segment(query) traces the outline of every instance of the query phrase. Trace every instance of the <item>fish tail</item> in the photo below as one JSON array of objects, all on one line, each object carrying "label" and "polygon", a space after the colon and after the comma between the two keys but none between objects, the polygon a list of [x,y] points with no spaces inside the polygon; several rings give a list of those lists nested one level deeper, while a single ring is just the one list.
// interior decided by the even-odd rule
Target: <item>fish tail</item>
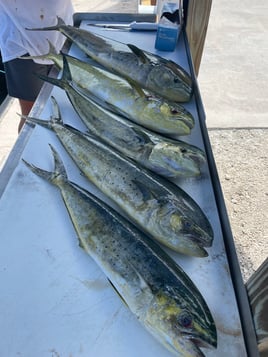
[{"label": "fish tail", "polygon": [[70,82],[72,81],[72,77],[69,64],[67,58],[69,57],[65,54],[62,54],[63,60],[63,65],[62,80],[65,82]]},{"label": "fish tail", "polygon": [[20,115],[20,117],[26,120],[26,122],[33,124],[37,124],[44,127],[49,129],[51,128],[51,124],[50,121],[40,119],[32,117],[25,115]]},{"label": "fish tail", "polygon": [[61,124],[63,124],[63,122],[60,111],[59,106],[54,96],[51,96],[52,106],[52,110],[53,116],[52,114],[51,121],[53,122],[57,122]]},{"label": "fish tail", "polygon": [[33,60],[50,60],[54,62],[58,68],[62,68],[61,63],[62,62],[61,55],[57,53],[56,49],[52,43],[48,40],[47,39],[49,47],[48,53],[44,54],[45,55],[25,56],[20,56],[19,58],[24,60],[28,60],[32,59]]},{"label": "fish tail", "polygon": [[54,123],[58,123],[63,124],[63,122],[59,108],[58,103],[57,105],[56,99],[52,96],[51,95],[52,107],[52,111],[53,115],[51,116],[50,120],[45,120],[28,116],[24,115],[20,115],[20,117],[24,119],[28,122],[33,124],[37,124],[49,129],[52,129]]},{"label": "fish tail", "polygon": [[68,87],[69,82],[72,82],[72,78],[68,62],[65,54],[62,54],[63,64],[63,69],[62,76],[60,79],[51,77],[44,75],[36,73],[34,74],[37,76],[42,80],[56,86],[61,88],[62,89],[66,89],[66,87]]},{"label": "fish tail", "polygon": [[36,73],[35,74],[36,76],[45,82],[47,82],[51,84],[61,88],[64,89],[65,89],[65,83],[60,79],[55,78],[40,74]]},{"label": "fish tail", "polygon": [[61,18],[57,16],[57,24],[53,26],[46,27],[40,28],[26,28],[26,30],[33,31],[47,31],[56,30],[60,30],[61,26],[66,26],[66,25],[62,18]]},{"label": "fish tail", "polygon": [[40,177],[46,180],[55,184],[56,184],[56,181],[60,179],[62,181],[67,181],[67,174],[62,160],[57,152],[54,147],[50,144],[49,145],[53,155],[54,161],[54,168],[53,172],[50,172],[43,169],[39,168],[34,165],[27,162],[26,160],[22,159],[24,163],[29,169]]}]

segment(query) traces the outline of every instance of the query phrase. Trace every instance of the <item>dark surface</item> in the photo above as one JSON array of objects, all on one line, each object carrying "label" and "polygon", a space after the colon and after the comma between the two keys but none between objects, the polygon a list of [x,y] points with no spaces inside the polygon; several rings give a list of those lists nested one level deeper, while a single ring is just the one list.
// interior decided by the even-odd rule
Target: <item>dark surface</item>
[{"label": "dark surface", "polygon": [[3,102],[7,95],[7,89],[6,85],[5,74],[1,71],[4,71],[4,67],[2,61],[1,52],[0,54],[0,106],[2,102]]}]

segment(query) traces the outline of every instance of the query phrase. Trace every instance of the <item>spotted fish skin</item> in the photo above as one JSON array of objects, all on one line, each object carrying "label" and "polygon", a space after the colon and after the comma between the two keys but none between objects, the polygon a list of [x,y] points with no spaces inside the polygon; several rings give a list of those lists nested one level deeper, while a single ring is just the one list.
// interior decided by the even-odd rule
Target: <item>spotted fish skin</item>
[{"label": "spotted fish skin", "polygon": [[174,62],[163,58],[159,56],[140,49],[132,44],[124,44],[89,31],[65,24],[63,20],[58,17],[58,23],[54,26],[42,28],[30,29],[28,30],[58,30],[74,43],[91,58],[111,71],[162,97],[175,102],[188,102],[191,98],[193,91],[193,84],[190,75],[180,66]]},{"label": "spotted fish skin", "polygon": [[27,166],[36,174],[58,187],[78,237],[79,244],[97,263],[132,313],[136,316],[139,321],[161,344],[178,357],[200,357],[205,356],[198,346],[217,347],[217,331],[212,315],[201,293],[180,266],[152,240],[99,199],[74,183],[69,182],[63,164],[57,152],[52,148],[55,164],[55,172],[49,172],[41,169],[24,161]]},{"label": "spotted fish skin", "polygon": [[49,121],[32,118],[27,118],[29,122],[40,124],[53,130],[73,160],[82,172],[94,185],[117,205],[133,221],[142,229],[158,241],[176,251],[188,255],[202,257],[209,255],[204,247],[211,247],[213,240],[213,230],[208,219],[199,206],[187,193],[175,185],[135,163],[94,137],[82,133],[63,124],[61,118],[53,118]]}]

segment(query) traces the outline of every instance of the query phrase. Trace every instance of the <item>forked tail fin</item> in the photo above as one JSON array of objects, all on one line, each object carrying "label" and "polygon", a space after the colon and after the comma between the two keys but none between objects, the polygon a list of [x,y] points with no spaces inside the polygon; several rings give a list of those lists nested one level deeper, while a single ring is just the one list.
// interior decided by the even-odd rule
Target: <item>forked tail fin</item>
[{"label": "forked tail fin", "polygon": [[56,49],[52,43],[48,40],[47,40],[49,45],[49,49],[47,54],[42,55],[30,56],[23,56],[19,57],[20,59],[31,60],[29,59],[36,60],[50,60],[54,62],[56,66],[60,69],[62,68],[62,56],[58,53],[57,53]]},{"label": "forked tail fin", "polygon": [[53,113],[49,120],[46,120],[32,117],[24,115],[20,115],[22,118],[29,122],[33,124],[37,124],[49,129],[52,129],[54,123],[58,123],[63,124],[63,122],[58,104],[53,96],[51,96],[52,104],[52,111]]},{"label": "forked tail fin", "polygon": [[53,26],[46,27],[40,28],[26,28],[26,30],[33,31],[46,31],[57,30],[61,30],[59,29],[63,26],[67,26],[63,20],[63,19],[57,16],[57,24]]},{"label": "forked tail fin", "polygon": [[50,172],[37,167],[34,165],[27,162],[26,160],[22,159],[22,160],[29,169],[36,174],[42,178],[56,185],[59,180],[63,181],[67,181],[67,174],[62,160],[57,152],[54,147],[50,144],[49,145],[50,147],[53,155],[54,161],[54,168],[53,172]]}]

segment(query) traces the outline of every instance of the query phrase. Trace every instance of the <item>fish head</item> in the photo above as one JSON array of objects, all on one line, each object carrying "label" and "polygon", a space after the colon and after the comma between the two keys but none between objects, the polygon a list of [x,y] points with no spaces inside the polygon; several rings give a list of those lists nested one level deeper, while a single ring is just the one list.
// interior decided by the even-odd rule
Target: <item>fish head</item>
[{"label": "fish head", "polygon": [[153,147],[149,157],[150,162],[156,169],[158,173],[163,175],[167,177],[192,177],[200,175],[200,169],[201,163],[205,161],[204,153],[199,149],[191,146],[184,143],[179,143],[160,142]]},{"label": "fish head", "polygon": [[[180,232],[186,237],[194,241],[201,246],[206,247],[211,247],[213,240],[213,236],[214,236],[212,228],[210,224],[207,219],[203,218],[202,222],[197,219],[191,218],[188,217],[190,216],[184,216],[184,215],[179,217],[179,221]],[[176,217],[172,217],[176,222]]]},{"label": "fish head", "polygon": [[206,220],[203,221],[202,224],[198,224],[195,220],[183,215],[175,214],[171,216],[171,223],[177,233],[181,238],[181,243],[188,247],[188,252],[186,247],[184,253],[184,254],[188,254],[194,256],[200,257],[204,257],[208,256],[208,254],[204,247],[211,247],[213,240],[213,232],[211,227],[208,221]]},{"label": "fish head", "polygon": [[[179,207],[178,202],[174,202],[172,198],[168,199],[164,198],[165,199],[158,198],[157,201],[158,206],[155,211],[153,223],[156,230],[158,230],[159,235],[165,235],[165,245],[176,251],[190,256],[203,257],[207,257],[208,254],[204,247],[211,247],[213,240],[213,231],[211,225],[204,215],[200,218],[201,213],[200,209],[192,210],[187,207],[188,202],[185,202],[184,207]],[[169,234],[167,235],[166,231],[168,227]]]},{"label": "fish head", "polygon": [[211,247],[213,240],[213,231],[210,224],[205,216],[200,219],[195,219],[200,212],[193,212],[190,210],[186,210],[178,207],[178,202],[173,202],[172,197],[170,200],[166,198],[158,198],[157,201],[158,206],[151,218],[152,223],[153,222],[155,230],[157,230],[159,235],[165,236],[165,240],[163,243],[168,247],[180,253],[191,256],[198,257],[207,257],[208,254],[204,247]]},{"label": "fish head", "polygon": [[181,135],[189,135],[195,124],[194,118],[193,118],[192,114],[179,104],[174,102],[164,101],[166,100],[160,100],[160,112],[162,116],[166,118],[169,122],[173,122],[175,126],[176,125],[179,126],[183,126],[185,132]]},{"label": "fish head", "polygon": [[[159,292],[155,295],[154,300],[146,317],[145,325],[156,338],[169,350],[178,356],[189,357],[200,357],[205,355],[200,348],[217,348],[217,330],[212,316],[207,306],[202,297],[198,298],[200,293],[195,294],[195,290],[191,293],[188,288],[187,296],[184,296],[185,291],[182,294],[178,288],[171,288],[169,292],[165,291],[165,293]],[[169,289],[168,285],[165,290]],[[183,286],[180,290],[184,290]]]},{"label": "fish head", "polygon": [[170,100],[178,102],[187,102],[190,100],[193,90],[191,77],[181,68],[176,65],[172,68],[171,66],[155,65],[149,74],[147,78],[147,87],[154,89],[161,93],[164,97]]}]

